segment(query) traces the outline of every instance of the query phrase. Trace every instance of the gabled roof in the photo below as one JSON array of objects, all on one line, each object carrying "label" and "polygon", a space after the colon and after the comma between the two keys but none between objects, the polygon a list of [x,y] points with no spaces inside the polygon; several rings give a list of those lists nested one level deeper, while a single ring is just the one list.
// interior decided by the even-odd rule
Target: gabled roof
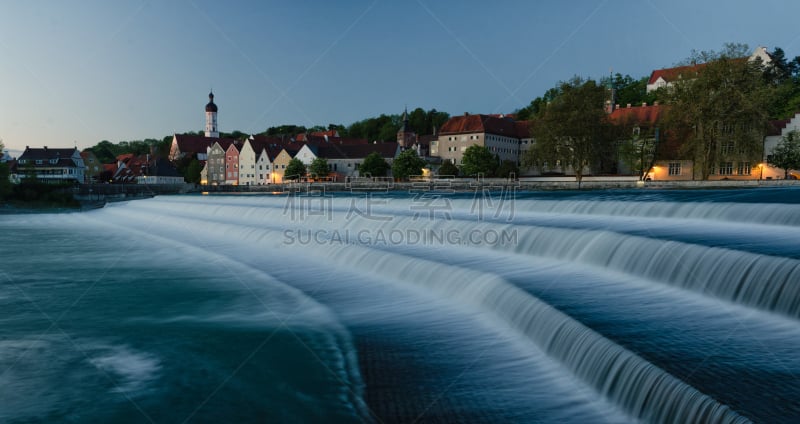
[{"label": "gabled roof", "polygon": [[40,148],[33,148],[27,147],[18,160],[45,160],[65,158],[69,158],[73,156],[77,150],[76,148],[50,148],[46,147]]},{"label": "gabled roof", "polygon": [[654,124],[658,122],[664,111],[665,107],[662,105],[650,105],[646,106],[641,106],[621,108],[616,109],[609,115],[609,119],[616,124],[628,123],[647,124]]},{"label": "gabled roof", "polygon": [[696,77],[701,70],[707,66],[704,62],[703,64],[699,64],[669,68],[661,69],[652,71],[651,75],[648,81],[649,85],[655,84],[658,79],[661,78],[666,82],[673,82],[684,76],[691,78]]},{"label": "gabled roof", "polygon": [[187,134],[175,134],[174,136],[178,146],[179,151],[182,153],[198,154],[199,153],[205,154],[208,148],[215,142],[225,142],[229,143],[234,141],[233,139],[205,137],[201,135]]},{"label": "gabled roof", "polygon": [[471,133],[486,133],[511,137],[518,137],[518,130],[514,120],[508,117],[501,118],[498,116],[480,114],[474,115],[465,114],[461,116],[452,117],[440,128],[439,135]]},{"label": "gabled roof", "polygon": [[[79,165],[72,158],[76,152],[80,158],[79,151],[75,148],[50,148],[46,147],[40,148],[34,148],[26,147],[25,151],[21,155],[18,160],[21,161],[26,161],[25,166],[42,167],[48,167],[77,168],[84,167],[84,165]],[[35,163],[40,160],[43,163]],[[56,161],[53,163],[50,161]]]}]

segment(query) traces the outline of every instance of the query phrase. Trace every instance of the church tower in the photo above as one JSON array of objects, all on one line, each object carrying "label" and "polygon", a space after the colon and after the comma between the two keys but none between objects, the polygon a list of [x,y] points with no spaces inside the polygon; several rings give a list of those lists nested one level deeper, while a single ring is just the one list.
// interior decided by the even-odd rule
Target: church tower
[{"label": "church tower", "polygon": [[214,96],[213,91],[209,93],[209,103],[205,107],[206,124],[205,127],[205,136],[212,138],[219,138],[219,133],[217,125],[217,113],[218,109],[216,104],[214,102]]},{"label": "church tower", "polygon": [[416,135],[411,129],[409,125],[408,113],[406,108],[402,116],[402,125],[400,129],[397,134],[397,141],[403,151],[404,150],[412,146],[416,141]]}]

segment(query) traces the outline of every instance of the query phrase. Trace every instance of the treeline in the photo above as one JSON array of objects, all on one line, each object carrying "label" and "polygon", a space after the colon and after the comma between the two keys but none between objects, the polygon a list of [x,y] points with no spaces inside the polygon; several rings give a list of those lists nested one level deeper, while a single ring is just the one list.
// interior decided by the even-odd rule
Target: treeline
[{"label": "treeline", "polygon": [[107,140],[103,140],[86,150],[91,151],[98,159],[102,163],[113,163],[119,155],[126,154],[132,154],[136,155],[151,154],[161,157],[167,157],[171,146],[172,136],[166,136],[161,139],[150,139],[126,141],[121,141],[117,143],[113,143]]},{"label": "treeline", "polygon": [[[800,110],[800,56],[789,59],[782,48],[776,47],[770,54],[772,59],[771,66],[765,68],[763,75],[765,82],[773,88],[767,110],[768,115],[773,119],[785,119],[791,117]],[[646,88],[649,75],[638,78],[618,73],[595,80],[595,84],[608,90],[614,88],[616,103],[623,107],[628,104],[635,106],[643,103],[652,104],[657,101],[667,101],[664,91],[647,92]],[[686,66],[711,62],[721,57],[730,58],[747,58],[751,52],[747,44],[737,43],[727,43],[718,51],[711,50],[703,51],[693,50],[687,58],[678,62],[674,66]],[[543,95],[536,98],[527,106],[515,111],[518,120],[528,120],[540,114],[544,107],[561,94],[560,84],[555,87],[547,90]]]},{"label": "treeline", "polygon": [[[382,115],[369,118],[355,122],[348,126],[337,124],[330,124],[326,127],[320,126],[308,127],[296,125],[282,125],[269,128],[260,134],[269,136],[282,137],[289,137],[302,133],[309,133],[336,130],[341,137],[361,138],[373,141],[395,141],[399,130],[403,123],[401,114]],[[410,130],[420,135],[426,135],[433,134],[434,128],[439,128],[449,119],[450,114],[433,109],[426,111],[421,108],[417,108],[408,113],[408,117]]]}]

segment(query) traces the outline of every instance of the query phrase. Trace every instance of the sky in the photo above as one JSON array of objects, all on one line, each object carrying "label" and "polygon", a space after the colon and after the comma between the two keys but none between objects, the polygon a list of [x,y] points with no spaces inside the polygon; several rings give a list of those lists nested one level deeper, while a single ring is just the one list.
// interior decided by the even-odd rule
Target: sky
[{"label": "sky", "polygon": [[800,54],[800,2],[783,1],[611,0],[532,1],[366,0],[317,1],[119,0],[0,0],[0,137],[8,150],[19,151],[28,146],[89,147],[102,140],[118,141],[155,138],[204,128],[204,109],[210,89],[214,91],[220,131],[255,133],[280,124],[316,125],[349,124],[375,115],[401,113],[404,107],[434,109],[456,115],[466,113],[511,113],[572,75],[599,78],[613,71],[639,78],[687,58],[692,50],[719,50],[726,41],[783,49],[789,58]]}]

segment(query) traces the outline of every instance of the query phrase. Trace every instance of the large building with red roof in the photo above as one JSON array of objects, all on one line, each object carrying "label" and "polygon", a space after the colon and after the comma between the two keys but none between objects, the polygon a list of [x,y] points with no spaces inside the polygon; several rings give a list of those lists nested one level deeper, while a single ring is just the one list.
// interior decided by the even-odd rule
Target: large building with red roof
[{"label": "large building with red roof", "polygon": [[464,153],[469,146],[477,145],[486,147],[492,154],[496,155],[502,160],[509,160],[519,164],[522,141],[530,139],[527,121],[516,121],[507,115],[463,114],[465,115],[452,117],[441,127],[436,140],[431,142],[431,156],[439,157],[443,160],[448,160],[457,165],[461,165]]},{"label": "large building with red roof", "polygon": [[[707,65],[706,63],[696,64],[660,69],[652,71],[646,87],[647,94],[660,88],[672,86],[677,81],[683,79],[692,79],[697,77]],[[765,47],[761,46],[756,48],[747,60],[751,62],[759,60],[764,64],[770,63],[772,59]]]}]

